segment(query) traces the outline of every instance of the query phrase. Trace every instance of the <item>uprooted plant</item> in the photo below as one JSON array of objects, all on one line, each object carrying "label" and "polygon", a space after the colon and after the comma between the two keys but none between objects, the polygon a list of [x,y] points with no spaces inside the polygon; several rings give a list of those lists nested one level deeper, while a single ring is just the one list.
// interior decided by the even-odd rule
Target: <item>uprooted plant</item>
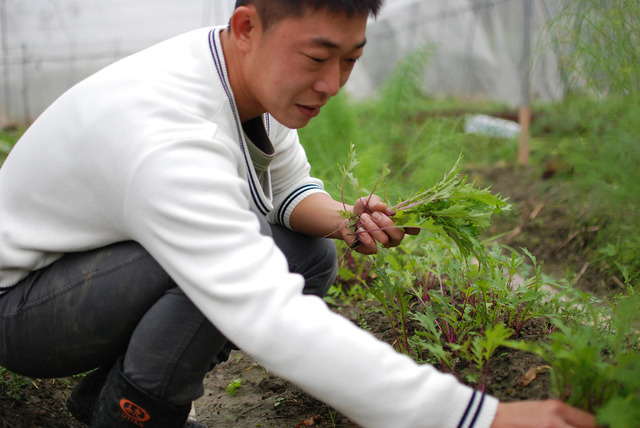
[{"label": "uprooted plant", "polygon": [[[478,189],[468,182],[466,176],[460,177],[462,156],[460,156],[450,171],[439,181],[429,189],[421,189],[409,197],[388,208],[386,215],[393,218],[396,227],[423,229],[432,234],[445,236],[453,240],[464,256],[472,255],[482,262],[484,250],[479,238],[483,230],[490,225],[490,217],[511,207],[506,200],[497,195],[492,194],[488,189]],[[360,233],[360,217],[347,210],[344,201],[344,188],[349,180],[360,196],[358,181],[353,172],[353,168],[358,164],[355,148],[351,145],[348,165],[342,168],[343,175],[342,198],[345,209],[341,213],[349,222],[349,228],[356,234]],[[391,171],[385,166],[378,181],[374,187],[373,192]],[[365,213],[370,213],[367,202],[364,207]]]}]

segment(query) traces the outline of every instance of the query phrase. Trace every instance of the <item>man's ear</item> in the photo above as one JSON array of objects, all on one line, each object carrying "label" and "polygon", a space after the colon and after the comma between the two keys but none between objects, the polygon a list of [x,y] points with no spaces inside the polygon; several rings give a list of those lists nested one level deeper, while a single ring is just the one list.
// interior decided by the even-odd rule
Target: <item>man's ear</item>
[{"label": "man's ear", "polygon": [[235,9],[229,21],[231,33],[235,40],[237,45],[241,50],[246,52],[250,49],[253,42],[261,31],[261,25],[257,11],[253,5],[249,5],[247,6],[241,6]]}]

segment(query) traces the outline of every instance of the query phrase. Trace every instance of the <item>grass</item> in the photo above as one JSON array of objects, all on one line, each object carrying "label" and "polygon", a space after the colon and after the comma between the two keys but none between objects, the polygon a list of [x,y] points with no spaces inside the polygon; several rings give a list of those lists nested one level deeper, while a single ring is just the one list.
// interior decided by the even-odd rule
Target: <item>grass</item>
[{"label": "grass", "polygon": [[24,128],[10,128],[12,129],[4,130],[0,131],[0,165],[1,165],[13,146],[24,132]]},{"label": "grass", "polygon": [[640,48],[638,42],[640,38],[640,5],[637,1],[615,0],[565,0],[560,14],[548,24],[554,48],[558,54],[560,68],[570,89],[587,90],[598,94],[627,96],[640,92]]},{"label": "grass", "polygon": [[534,124],[533,131],[536,136],[536,158],[540,164],[553,164],[560,169],[561,174],[553,182],[564,187],[566,195],[574,195],[571,201],[589,220],[598,224],[600,228],[597,239],[595,257],[602,266],[612,272],[621,271],[626,276],[638,277],[640,270],[640,239],[634,231],[640,230],[640,172],[637,167],[640,156],[640,146],[637,139],[640,134],[640,109],[637,98],[632,97],[597,99],[586,97],[571,98],[560,104],[541,106],[539,120]]},{"label": "grass", "polygon": [[15,401],[21,401],[23,397],[20,392],[22,388],[31,382],[26,378],[15,374],[0,366],[0,397],[7,397]]}]

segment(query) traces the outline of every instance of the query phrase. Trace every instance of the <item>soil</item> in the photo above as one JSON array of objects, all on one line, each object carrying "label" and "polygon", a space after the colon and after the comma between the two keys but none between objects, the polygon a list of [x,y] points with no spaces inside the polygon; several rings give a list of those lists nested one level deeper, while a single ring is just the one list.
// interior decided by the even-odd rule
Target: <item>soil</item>
[{"label": "soil", "polygon": [[[581,223],[580,214],[570,209],[571,203],[547,178],[559,172],[547,166],[542,170],[500,166],[488,170],[472,171],[471,176],[476,182],[508,197],[515,206],[512,214],[496,220],[491,234],[504,234],[500,241],[515,248],[527,247],[542,266],[545,273],[558,277],[571,277],[578,287],[593,293],[607,293],[617,288],[615,278],[608,277],[587,261],[591,243],[597,232],[597,226]],[[359,426],[293,385],[273,375],[240,351],[233,351],[228,362],[221,364],[208,374],[205,380],[205,395],[195,402],[196,418],[207,427],[303,427],[307,426],[353,428]],[[79,378],[57,379],[23,379],[24,383],[10,391],[0,391],[0,428],[79,427],[85,426],[75,421],[66,410],[65,401]],[[550,378],[548,369],[539,358],[519,351],[500,350],[490,364],[487,392],[505,401],[548,398],[550,394]],[[358,303],[344,304],[331,307],[360,326],[364,326],[381,339],[391,342],[393,338],[388,322],[381,313]],[[234,394],[227,391],[228,384],[237,379],[242,379]],[[534,324],[527,326],[529,335],[542,334],[539,327]],[[377,305],[368,301],[365,306]]]}]

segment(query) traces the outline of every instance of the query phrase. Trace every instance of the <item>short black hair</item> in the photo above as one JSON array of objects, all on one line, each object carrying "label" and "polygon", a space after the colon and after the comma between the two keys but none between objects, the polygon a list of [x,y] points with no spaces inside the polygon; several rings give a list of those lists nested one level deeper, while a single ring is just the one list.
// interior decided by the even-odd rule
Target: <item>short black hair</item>
[{"label": "short black hair", "polygon": [[380,9],[384,0],[236,0],[235,7],[250,5],[254,5],[258,11],[264,31],[266,30],[273,24],[285,18],[292,17],[299,17],[305,14],[309,10],[315,11],[324,10],[337,15],[344,14],[350,17],[359,15],[376,16]]}]

